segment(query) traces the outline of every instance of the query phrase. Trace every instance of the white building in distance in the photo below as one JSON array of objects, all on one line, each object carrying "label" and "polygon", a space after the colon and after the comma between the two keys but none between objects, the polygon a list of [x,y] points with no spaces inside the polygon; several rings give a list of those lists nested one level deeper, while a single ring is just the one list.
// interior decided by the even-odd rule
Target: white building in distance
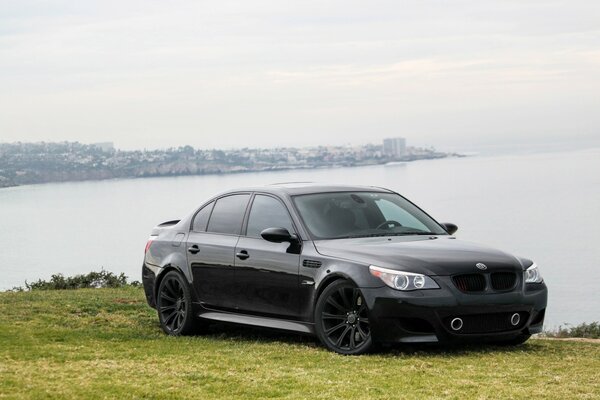
[{"label": "white building in distance", "polygon": [[406,155],[406,138],[396,137],[398,138],[387,138],[383,140],[383,152],[386,156],[397,157],[401,157]]}]

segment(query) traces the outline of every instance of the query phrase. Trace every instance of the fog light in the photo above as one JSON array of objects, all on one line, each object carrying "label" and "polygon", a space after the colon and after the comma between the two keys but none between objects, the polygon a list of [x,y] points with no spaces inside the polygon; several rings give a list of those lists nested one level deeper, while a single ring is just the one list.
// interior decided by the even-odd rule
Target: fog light
[{"label": "fog light", "polygon": [[451,328],[455,331],[462,329],[463,325],[463,320],[460,318],[454,318],[451,322],[450,324]]},{"label": "fog light", "polygon": [[510,321],[513,326],[517,326],[519,324],[520,320],[520,314],[518,313],[514,313],[511,317]]}]

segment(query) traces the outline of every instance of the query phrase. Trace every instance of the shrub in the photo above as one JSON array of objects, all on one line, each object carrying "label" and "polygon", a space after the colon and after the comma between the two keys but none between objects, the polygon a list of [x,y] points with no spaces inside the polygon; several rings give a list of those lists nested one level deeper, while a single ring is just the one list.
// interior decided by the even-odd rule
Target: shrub
[{"label": "shrub", "polygon": [[[117,275],[103,269],[99,272],[91,272],[87,274],[82,274],[69,277],[65,277],[61,274],[53,274],[48,281],[40,279],[31,283],[25,282],[25,286],[26,290],[60,290],[86,288],[113,288],[127,286],[141,286],[140,282],[136,281],[129,283],[127,277],[124,273]],[[20,291],[24,288],[16,287],[12,291]]]},{"label": "shrub", "polygon": [[600,322],[593,322],[589,323],[583,323],[575,326],[571,326],[567,323],[564,327],[560,325],[556,331],[550,331],[546,332],[546,336],[552,337],[563,338],[577,337],[578,338],[587,338],[600,339]]}]

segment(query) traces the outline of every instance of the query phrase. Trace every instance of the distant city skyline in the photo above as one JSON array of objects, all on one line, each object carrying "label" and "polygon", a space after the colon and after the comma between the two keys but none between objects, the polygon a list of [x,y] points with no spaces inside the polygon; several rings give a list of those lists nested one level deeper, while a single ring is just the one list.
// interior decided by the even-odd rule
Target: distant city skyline
[{"label": "distant city skyline", "polygon": [[[385,150],[384,144],[349,147],[339,146],[291,148],[248,148],[233,150],[212,149],[208,150],[195,149],[189,145],[163,150],[141,151],[128,151],[114,148],[111,142],[84,144],[77,142],[53,142],[22,143],[0,143],[0,188],[18,185],[62,181],[98,180],[114,178],[195,175],[301,169],[311,169],[325,167],[377,165],[392,162],[404,162],[451,157],[461,157],[461,155],[438,152],[433,149],[409,147],[394,147],[391,152]],[[396,144],[398,138],[391,141]]]},{"label": "distant city skyline", "polygon": [[445,151],[475,150],[493,146],[541,146],[561,142],[574,146],[600,142],[600,114],[597,107],[600,90],[600,5],[582,0],[544,2],[527,0],[517,2],[461,0],[457,2],[381,1],[370,3],[337,0],[327,2],[258,0],[251,2],[152,2],[104,0],[77,2],[24,0],[3,3],[0,22],[0,142],[75,141],[86,143],[113,141],[121,149],[156,149],[189,145],[199,148],[225,148],[334,145],[380,143],[384,138],[401,136],[416,146],[432,146]]},{"label": "distant city skyline", "polygon": [[[471,155],[478,154],[485,155],[514,154],[538,152],[551,152],[581,150],[600,147],[600,138],[588,140],[567,140],[563,138],[541,142],[535,141],[523,141],[471,143],[456,143],[439,146],[434,143],[422,143],[410,140],[410,147],[433,149],[437,151]],[[263,146],[253,145],[237,145],[229,143],[213,146],[205,145],[193,145],[189,143],[177,144],[173,143],[163,146],[149,146],[142,144],[138,146],[125,147],[113,142],[96,142],[77,140],[39,140],[31,141],[25,140],[7,141],[0,139],[0,144],[20,143],[80,143],[84,145],[97,145],[111,143],[116,150],[129,151],[160,151],[172,148],[190,146],[197,150],[212,150],[235,151],[246,148],[251,149],[263,149],[270,150],[278,148],[292,148],[303,149],[321,147],[358,147],[370,145],[382,145],[377,140],[365,140],[352,142],[329,142],[301,143],[297,145],[274,143]]]}]

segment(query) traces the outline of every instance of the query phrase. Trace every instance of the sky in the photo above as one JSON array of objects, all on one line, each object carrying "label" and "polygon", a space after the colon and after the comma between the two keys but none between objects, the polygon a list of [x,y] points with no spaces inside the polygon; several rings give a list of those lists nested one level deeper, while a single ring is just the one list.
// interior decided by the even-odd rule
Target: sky
[{"label": "sky", "polygon": [[188,145],[200,148],[270,147],[377,143],[386,137],[406,137],[409,145],[435,146],[442,149],[472,149],[477,147],[553,143],[600,143],[600,1],[540,1],[523,0],[389,1],[303,1],[95,0],[76,1],[0,0],[0,142],[29,141],[79,141],[85,143],[111,141],[121,149],[160,148]]}]

